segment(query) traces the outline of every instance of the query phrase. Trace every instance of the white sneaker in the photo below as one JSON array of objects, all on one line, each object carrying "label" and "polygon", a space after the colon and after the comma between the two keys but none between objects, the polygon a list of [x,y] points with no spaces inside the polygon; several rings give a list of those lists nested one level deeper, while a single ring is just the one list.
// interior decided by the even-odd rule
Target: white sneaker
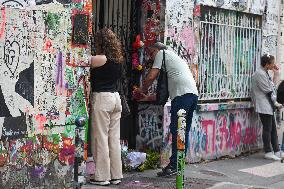
[{"label": "white sneaker", "polygon": [[89,182],[91,184],[102,186],[106,186],[110,185],[110,182],[108,181],[97,181],[93,179],[90,179]]},{"label": "white sneaker", "polygon": [[111,184],[116,185],[120,184],[121,182],[121,180],[119,179],[114,179],[110,181]]},{"label": "white sneaker", "polygon": [[284,156],[284,152],[282,151],[277,151],[279,152],[275,152],[274,155],[282,159]]},{"label": "white sneaker", "polygon": [[264,157],[266,159],[272,160],[279,161],[282,159],[280,158],[275,155],[274,154],[273,152],[269,152],[265,154]]}]

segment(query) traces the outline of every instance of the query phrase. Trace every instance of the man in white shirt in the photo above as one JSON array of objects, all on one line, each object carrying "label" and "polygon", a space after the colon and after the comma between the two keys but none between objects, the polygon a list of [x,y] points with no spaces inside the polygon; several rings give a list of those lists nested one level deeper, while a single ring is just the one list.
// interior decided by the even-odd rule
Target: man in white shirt
[{"label": "man in white shirt", "polygon": [[163,57],[163,51],[165,51],[165,64],[168,76],[168,85],[169,95],[171,100],[171,120],[170,129],[172,136],[172,155],[170,158],[170,163],[158,173],[158,176],[168,176],[173,175],[177,173],[177,130],[178,118],[177,113],[180,109],[184,109],[187,112],[186,117],[187,123],[185,141],[186,142],[185,149],[185,153],[187,152],[188,144],[189,132],[191,125],[194,110],[196,109],[198,100],[198,92],[195,81],[188,65],[185,61],[172,51],[166,49],[166,46],[162,43],[158,42],[148,48],[150,49],[152,58],[154,58],[154,62],[152,67],[142,85],[142,89],[137,90],[147,95],[148,88],[153,84],[154,80],[158,78],[160,70],[162,65]]}]

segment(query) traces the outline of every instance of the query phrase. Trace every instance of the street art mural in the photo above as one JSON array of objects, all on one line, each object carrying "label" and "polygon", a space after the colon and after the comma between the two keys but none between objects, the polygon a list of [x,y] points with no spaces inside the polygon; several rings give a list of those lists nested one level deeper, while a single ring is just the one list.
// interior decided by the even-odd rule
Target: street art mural
[{"label": "street art mural", "polygon": [[[278,57],[278,62],[280,65],[280,70],[284,70],[284,55],[283,53],[279,53],[284,47],[284,5],[283,7],[284,3],[283,1],[281,4],[281,9],[279,15],[279,31],[278,48],[278,52],[277,59]],[[282,71],[280,71],[280,77],[283,81],[284,79],[284,72]]]},{"label": "street art mural", "polygon": [[[36,26],[33,20],[37,21],[37,17],[40,16],[33,13],[28,15],[27,11],[13,11],[13,9],[2,8],[2,22],[6,22],[3,26],[4,33],[0,41],[0,46],[3,51],[0,58],[1,82],[1,116],[3,120],[3,125],[0,126],[2,131],[2,139],[10,139],[16,137],[21,137],[27,134],[27,127],[25,113],[28,111],[33,109],[34,105],[34,68],[33,49],[38,47],[31,45],[29,40],[35,40],[38,36],[30,36],[31,31],[37,33],[37,29],[42,30],[41,25]],[[23,16],[28,17],[25,23],[21,23],[18,19]]]},{"label": "street art mural", "polygon": [[160,106],[148,105],[139,105],[138,112],[138,123],[139,127],[138,129],[138,133],[136,137],[136,148],[139,150],[145,150],[149,148],[158,151],[160,150],[162,143],[163,123],[162,116],[161,111],[162,113],[162,107]]},{"label": "street art mural", "polygon": [[[0,188],[21,188],[25,187],[36,188],[42,187],[55,188],[71,188],[72,180],[75,149],[74,142],[74,121],[79,116],[88,117],[89,88],[88,79],[89,70],[86,66],[86,61],[90,51],[88,46],[89,40],[89,34],[92,30],[90,22],[92,9],[91,1],[49,0],[0,0],[0,135],[1,139],[0,144]],[[146,46],[157,40],[166,41],[168,45],[188,62],[192,69],[196,79],[204,70],[198,64],[202,53],[199,46],[202,40],[200,33],[201,5],[206,5],[255,14],[265,15],[262,23],[263,37],[262,52],[268,52],[272,54],[276,52],[276,37],[278,26],[278,10],[276,1],[258,0],[202,0],[198,1],[142,0],[142,32],[141,37]],[[237,154],[248,149],[260,146],[260,129],[250,107],[226,106],[212,104],[196,113],[194,120],[190,137],[195,140],[190,145],[190,161],[194,162],[204,159],[211,159],[232,153],[234,149]],[[150,105],[140,104],[138,108],[138,120],[139,131],[137,138],[139,148],[143,149],[148,147],[158,150],[162,149],[164,162],[169,156],[171,139],[168,131],[170,106],[166,105],[163,119],[163,111],[161,107]],[[148,61],[146,47],[141,54]],[[146,61],[142,62],[143,68],[147,69]],[[245,44],[255,43],[247,39]],[[153,92],[155,88],[155,83],[149,92]],[[77,23],[83,24],[83,27],[78,27]],[[207,41],[212,40],[207,35]],[[216,87],[222,84],[216,82]],[[166,14],[166,23],[164,19]]]},{"label": "street art mural", "polygon": [[0,5],[6,7],[21,8],[35,5],[36,4],[35,0],[0,0]]},{"label": "street art mural", "polygon": [[196,4],[200,4],[217,7],[221,7],[225,9],[238,10],[238,11],[247,12],[257,13],[259,14],[263,13],[265,4],[266,4],[267,0],[195,0]]},{"label": "street art mural", "polygon": [[205,5],[222,8],[224,9],[241,11],[242,12],[254,14],[263,15],[263,21],[262,28],[263,32],[262,37],[263,35],[262,46],[262,54],[267,53],[269,53],[273,55],[276,55],[277,44],[273,42],[275,42],[277,38],[278,24],[278,20],[279,20],[278,16],[279,10],[279,1],[259,0],[199,0],[195,1],[195,8],[199,6],[200,5]]},{"label": "street art mural", "polygon": [[31,188],[37,188],[40,186],[44,188],[72,188],[72,180],[73,170],[71,165],[74,163],[74,152],[75,148],[72,142],[73,139],[60,134],[55,134],[53,135],[38,135],[33,137],[20,139],[2,143],[1,148],[1,153],[0,160],[1,158],[0,171],[1,178],[0,184],[1,188],[23,188],[23,186],[28,186]]},{"label": "street art mural", "polygon": [[[89,34],[90,28],[89,23],[91,16],[89,8],[84,9],[83,4],[91,4],[87,2],[72,3],[76,10],[66,5],[72,2],[63,1],[54,6],[52,1],[37,1],[33,3],[29,1],[1,1],[0,18],[0,115],[0,173],[1,177],[0,188],[72,188],[74,158],[76,150],[75,143],[75,119],[80,116],[88,118],[88,112],[87,108],[89,93],[87,58],[90,54],[89,45]],[[81,27],[79,32],[77,24],[78,20],[83,20],[87,27]],[[84,171],[84,161],[79,170]],[[82,40],[77,41],[79,35]],[[43,6],[38,4],[50,4]],[[82,14],[84,18],[80,19]]]},{"label": "street art mural", "polygon": [[[197,162],[208,159],[215,159],[226,155],[233,157],[249,150],[259,149],[262,145],[262,130],[257,117],[252,108],[247,108],[251,105],[245,103],[241,103],[231,109],[230,105],[223,104],[221,107],[220,104],[206,105],[199,105],[199,110],[194,113],[190,133],[189,148],[189,152],[187,155],[188,162]],[[170,122],[170,104],[167,104],[164,108],[163,142],[161,156],[161,162],[162,166],[168,163],[171,152],[171,136],[168,129]]]},{"label": "street art mural", "polygon": [[[176,1],[166,0],[165,15],[165,32],[164,41],[170,49],[178,53],[189,65],[197,82],[200,94],[200,102],[224,99],[233,101],[238,98],[249,100],[250,96],[250,76],[258,66],[260,54],[267,53],[276,55],[276,35],[275,31],[279,31],[277,22],[278,18],[277,1],[272,2],[265,0],[196,0]],[[143,35],[147,43],[159,38],[159,32],[150,32],[148,31],[156,31],[155,28],[159,28],[158,23],[161,29],[163,24],[161,17],[155,17],[155,11],[151,11],[151,7],[156,7],[158,1],[143,1],[144,15],[148,15],[147,19],[143,19]],[[148,92],[153,93],[156,89],[154,84]],[[226,108],[221,106],[216,112],[225,111]],[[143,61],[144,66],[147,74],[147,61]],[[144,59],[147,60],[147,53],[143,53]],[[163,138],[166,131],[164,127],[163,132]],[[253,115],[249,114],[249,121]],[[207,114],[201,114],[206,118]],[[160,1],[162,7],[164,2]],[[143,49],[147,52],[147,48]],[[154,28],[150,30],[147,28]]]},{"label": "street art mural", "polygon": [[[164,19],[165,11],[165,0],[157,0],[153,1],[149,0],[143,0],[142,5],[142,12],[143,18],[141,18],[142,24],[142,32],[141,39],[144,43],[144,47],[139,50],[139,60],[143,69],[143,73],[139,73],[138,86],[140,83],[146,76],[153,63],[153,61],[149,59],[150,55],[147,50],[147,47],[157,41],[163,41],[164,33],[164,28],[163,24],[165,23]],[[162,107],[160,106],[149,104],[138,104],[138,121],[137,119],[138,127],[138,133],[136,137],[136,145],[138,149],[145,150],[148,148],[159,151],[162,141]],[[155,93],[157,83],[155,80],[151,87],[149,87],[148,93],[151,94]]]},{"label": "street art mural", "polygon": [[[239,98],[248,100],[250,96],[250,76],[258,66],[259,60],[257,57],[264,53],[268,53],[276,55],[277,41],[276,33],[278,25],[278,1],[258,0],[197,0],[175,1],[167,0],[165,11],[165,32],[164,41],[170,49],[178,53],[190,66],[199,88],[201,104],[200,105],[202,111],[196,113],[193,123],[194,132],[190,134],[193,139],[198,142],[191,144],[190,155],[190,161],[195,162],[204,159],[212,159],[220,157],[224,155],[232,155],[234,150],[236,155],[251,148],[261,148],[261,131],[259,128],[259,124],[250,106],[247,105],[237,106],[233,99]],[[170,147],[165,141],[171,141],[171,137],[168,134],[169,110],[165,110],[164,115],[163,131],[162,158],[163,162],[168,159]],[[205,107],[202,104],[205,101],[219,100],[224,99],[233,101],[230,105],[225,105],[221,103],[213,103]],[[148,2],[147,7],[155,6],[157,1],[152,1],[151,6],[147,0],[143,2]],[[153,86],[149,92],[153,92],[156,89]],[[143,30],[144,35],[150,30]],[[223,127],[219,126],[222,120]],[[223,140],[218,139],[222,136]],[[156,24],[154,28],[158,28]],[[207,7],[206,12],[204,7]]]},{"label": "street art mural", "polygon": [[263,17],[264,21],[263,28],[263,35],[262,44],[263,48],[262,53],[268,53],[276,56],[277,54],[277,46],[278,34],[279,24],[278,26],[279,20],[278,16],[279,14],[279,2],[277,1],[266,1]]},{"label": "street art mural", "polygon": [[165,32],[166,40],[166,44],[180,56],[190,64],[194,63],[196,53],[195,48],[195,38],[193,28],[193,17],[194,1],[181,1],[183,0],[173,1],[167,0],[166,9],[166,34]]},{"label": "street art mural", "polygon": [[164,9],[166,5],[165,4],[165,0],[154,0],[156,1],[148,0],[143,0],[142,6],[143,18],[141,18],[143,27],[143,33],[145,46],[152,44],[158,40],[162,40],[164,36],[164,30],[163,26],[164,20]]}]

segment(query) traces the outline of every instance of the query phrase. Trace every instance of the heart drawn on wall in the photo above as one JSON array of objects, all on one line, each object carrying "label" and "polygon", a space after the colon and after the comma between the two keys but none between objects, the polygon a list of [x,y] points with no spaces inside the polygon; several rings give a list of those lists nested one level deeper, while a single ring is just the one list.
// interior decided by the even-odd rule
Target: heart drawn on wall
[{"label": "heart drawn on wall", "polygon": [[5,64],[9,70],[12,76],[13,77],[14,77],[18,67],[19,63],[20,50],[20,46],[18,42],[16,41],[11,42],[8,40],[6,40],[4,48],[4,62]]}]

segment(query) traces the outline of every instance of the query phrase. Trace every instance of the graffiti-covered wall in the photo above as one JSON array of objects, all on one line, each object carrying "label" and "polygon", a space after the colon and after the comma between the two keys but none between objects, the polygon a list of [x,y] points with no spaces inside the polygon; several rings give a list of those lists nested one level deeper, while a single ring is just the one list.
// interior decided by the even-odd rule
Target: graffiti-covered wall
[{"label": "graffiti-covered wall", "polygon": [[[166,3],[166,11],[165,18],[166,16],[165,31],[165,39],[167,46],[173,50],[181,57],[185,60],[191,65],[197,64],[197,59],[198,53],[197,55],[198,50],[196,45],[198,37],[195,35],[198,35],[198,31],[194,31],[194,27],[193,12],[195,5],[194,0],[186,0],[188,1],[179,0],[175,1],[167,0]],[[192,70],[196,78],[197,74],[196,67],[192,66]]]},{"label": "graffiti-covered wall", "polygon": [[[187,61],[193,72],[198,86],[200,95],[198,99],[203,100],[225,99],[246,98],[250,98],[250,77],[255,70],[260,64],[260,58],[261,54],[268,53],[277,56],[278,18],[279,1],[213,1],[208,0],[200,1],[195,1],[191,0],[174,2],[169,0],[166,7],[166,43],[183,58]],[[188,12],[183,12],[188,9]]]},{"label": "graffiti-covered wall", "polygon": [[[166,0],[165,5],[165,25],[162,23],[161,27],[165,27],[164,36],[164,41],[170,49],[178,53],[190,66],[199,88],[201,104],[199,106],[203,106],[202,102],[215,100],[232,101],[235,99],[244,99],[244,103],[250,104],[246,100],[250,99],[250,76],[259,65],[259,58],[261,54],[267,53],[278,56],[277,51],[278,23],[279,1],[261,0],[238,0],[234,1],[228,0]],[[237,108],[236,103],[232,102],[232,108],[228,109],[217,109],[207,112],[207,110],[201,111],[195,114],[192,128],[191,139],[195,141],[191,144],[190,155],[191,161],[199,161],[202,159],[212,159],[220,157],[224,155],[237,155],[244,151],[253,148],[261,148],[259,123],[253,112],[251,105],[240,108]],[[165,141],[168,140],[166,134],[168,131],[164,122],[162,148],[165,158],[162,157],[163,161],[168,158],[169,147]],[[171,121],[166,110],[165,112],[156,113],[155,121],[163,114],[165,120]],[[150,8],[156,5],[157,1],[143,1]],[[142,123],[147,122],[147,118],[139,116],[144,120],[139,124],[139,128],[145,127]],[[147,28],[147,23],[151,23],[149,18],[145,18],[144,28]],[[149,37],[149,30],[143,30],[142,34]],[[222,105],[222,103],[213,103],[208,105],[217,106]],[[155,85],[148,91],[151,93],[155,90]],[[144,108],[142,113],[147,112],[147,107]],[[220,137],[226,138],[222,143]],[[219,13],[217,14],[213,13],[216,9]],[[149,110],[154,106],[148,105]],[[162,39],[158,37],[156,32],[156,39]],[[153,22],[157,28],[157,22]]]},{"label": "graffiti-covered wall", "polygon": [[162,107],[160,106],[146,105],[139,105],[138,112],[138,120],[139,128],[138,133],[136,137],[136,148],[139,150],[144,150],[150,148],[156,150],[154,151],[159,151],[161,147],[162,142],[163,126],[163,117],[161,113],[162,111]]},{"label": "graffiti-covered wall", "polygon": [[[276,55],[276,51],[278,26],[278,15],[280,6],[280,1],[262,0],[233,0],[235,1],[229,0],[196,0],[195,3],[195,11],[197,7],[198,9],[198,5],[206,5],[231,10],[235,10],[248,13],[263,15],[263,23],[262,27],[263,31],[263,38],[262,42],[263,46],[262,51],[264,53],[269,53],[275,55]],[[188,0],[186,1],[192,2],[192,0]]]},{"label": "graffiti-covered wall", "polygon": [[[157,41],[164,41],[164,33],[165,29],[164,25],[165,21],[165,0],[143,0],[142,5],[142,14],[141,23],[141,39],[144,43],[144,48],[140,49],[142,51],[140,54],[141,64],[143,67],[143,73],[140,78],[143,79],[147,74],[153,62],[149,60],[149,55],[147,51],[147,47]],[[162,107],[158,105],[148,104],[138,104],[137,118],[138,130],[136,138],[136,147],[141,150],[143,149],[150,148],[158,151],[162,143]],[[156,84],[156,80],[153,85],[149,89],[149,94],[153,94],[155,92]]]},{"label": "graffiti-covered wall", "polygon": [[[247,151],[259,149],[262,145],[262,129],[257,116],[253,111],[250,103],[244,102],[246,103],[228,104],[206,104],[198,106],[198,110],[193,117],[189,138],[189,152],[187,156],[188,161],[193,162],[198,162],[202,160],[213,159],[219,158],[223,156],[229,156],[233,157]],[[161,157],[161,164],[165,165],[168,163],[171,152],[171,136],[168,129],[170,122],[170,104],[168,104],[164,107],[163,142]]]},{"label": "graffiti-covered wall", "polygon": [[90,1],[79,1],[71,5],[71,1],[0,1],[2,5],[0,17],[0,132],[1,139],[0,144],[0,173],[1,177],[0,188],[72,188],[73,168],[75,151],[74,140],[74,121],[76,117],[81,116],[87,117],[88,88],[87,79],[89,70],[81,66],[86,63],[89,52],[88,48],[90,27],[89,22],[91,14]]},{"label": "graffiti-covered wall", "polygon": [[284,2],[281,2],[281,7],[279,15],[279,30],[278,47],[278,57],[277,62],[280,63],[280,69],[281,67],[280,73],[280,77],[283,81],[284,79],[284,54],[282,53],[281,53],[284,47]]}]

